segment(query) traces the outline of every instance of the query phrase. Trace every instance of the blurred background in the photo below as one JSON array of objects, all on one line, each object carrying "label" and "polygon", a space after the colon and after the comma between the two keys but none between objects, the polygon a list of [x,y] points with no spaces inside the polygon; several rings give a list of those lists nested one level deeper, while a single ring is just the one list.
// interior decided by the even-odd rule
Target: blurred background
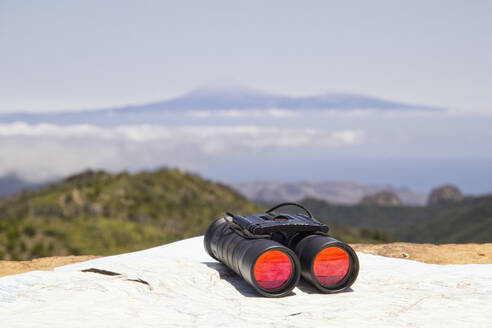
[{"label": "blurred background", "polygon": [[226,210],[247,214],[281,201],[299,201],[311,207],[315,215],[329,225],[334,235],[350,242],[379,242],[402,241],[438,243],[492,242],[492,36],[492,1],[310,1],[245,1],[16,1],[0,0],[0,259],[25,259],[49,255],[90,254],[103,255],[145,248],[203,233],[209,222]]}]

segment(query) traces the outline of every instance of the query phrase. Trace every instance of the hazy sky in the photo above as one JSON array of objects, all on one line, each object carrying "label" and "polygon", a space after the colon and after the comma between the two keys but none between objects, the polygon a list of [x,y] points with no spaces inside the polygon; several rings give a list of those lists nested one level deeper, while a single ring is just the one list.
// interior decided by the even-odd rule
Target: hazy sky
[{"label": "hazy sky", "polygon": [[362,93],[402,101],[459,108],[463,110],[492,111],[492,1],[263,1],[40,1],[0,0],[0,111],[90,108],[145,102],[170,98],[202,85],[231,82],[269,91],[297,95],[336,91]]}]

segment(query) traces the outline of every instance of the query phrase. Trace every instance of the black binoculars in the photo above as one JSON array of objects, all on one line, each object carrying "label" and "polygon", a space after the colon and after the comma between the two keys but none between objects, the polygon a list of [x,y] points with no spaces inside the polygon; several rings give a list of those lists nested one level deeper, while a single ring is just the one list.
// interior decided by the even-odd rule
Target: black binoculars
[{"label": "black binoculars", "polygon": [[[349,288],[357,278],[359,267],[357,255],[349,245],[333,238],[328,235],[328,227],[315,219],[309,211],[301,205],[294,203],[282,203],[263,213],[243,216],[226,213],[226,216],[215,220],[207,229],[204,239],[204,246],[210,256],[226,265],[243,278],[260,294],[269,297],[281,297],[289,294],[299,281],[301,275],[323,293],[335,293]],[[274,212],[278,207],[292,205],[302,208],[307,214],[287,214]]]}]

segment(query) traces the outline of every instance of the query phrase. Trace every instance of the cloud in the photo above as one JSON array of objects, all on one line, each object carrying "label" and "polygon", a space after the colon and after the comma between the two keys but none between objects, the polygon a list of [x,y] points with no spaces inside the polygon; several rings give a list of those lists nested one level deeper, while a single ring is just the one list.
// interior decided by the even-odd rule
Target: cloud
[{"label": "cloud", "polygon": [[62,138],[98,138],[108,140],[124,140],[133,142],[164,141],[172,141],[176,143],[183,143],[187,142],[204,145],[216,143],[220,140],[233,146],[241,145],[249,148],[274,147],[294,147],[308,145],[341,146],[356,145],[362,142],[363,132],[359,130],[341,130],[332,132],[309,128],[303,128],[263,127],[243,125],[235,126],[188,126],[174,127],[155,125],[131,125],[111,127],[104,127],[86,124],[62,126],[51,124],[29,124],[22,122],[7,124],[0,124],[0,137],[39,137]]},{"label": "cloud", "polygon": [[0,124],[0,175],[6,172],[15,171],[32,180],[42,180],[57,176],[62,176],[87,168],[102,168],[115,171],[127,169],[133,170],[165,165],[176,166],[190,170],[199,170],[210,162],[231,155],[277,150],[290,150],[302,147],[314,147],[319,149],[356,146],[364,143],[365,135],[362,130],[348,130],[326,131],[320,129],[304,128],[263,127],[243,125],[235,126],[186,126],[132,125],[105,127],[85,124],[63,126],[51,124],[29,124],[22,122],[7,124]]}]

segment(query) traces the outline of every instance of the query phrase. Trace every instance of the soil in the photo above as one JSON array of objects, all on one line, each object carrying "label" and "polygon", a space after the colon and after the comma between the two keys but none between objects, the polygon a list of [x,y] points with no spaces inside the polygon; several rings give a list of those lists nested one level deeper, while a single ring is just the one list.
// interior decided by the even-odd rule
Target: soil
[{"label": "soil", "polygon": [[[391,243],[387,244],[352,244],[353,248],[359,252],[377,255],[418,261],[433,264],[492,264],[492,243],[482,244],[445,244],[441,245],[427,244],[397,243]],[[58,256],[35,259],[30,261],[0,261],[0,277],[37,270],[51,270],[56,267],[89,260],[99,257],[97,256]]]},{"label": "soil", "polygon": [[419,244],[405,243],[397,242],[399,243],[379,244],[356,244],[352,245],[356,251],[383,256],[413,260],[431,264],[492,264],[492,243],[480,244],[445,244],[441,245],[427,244]]},{"label": "soil", "polygon": [[10,275],[22,273],[37,270],[51,270],[56,267],[85,261],[93,259],[99,256],[56,256],[54,257],[49,257],[34,259],[30,261],[0,261],[0,277]]}]

